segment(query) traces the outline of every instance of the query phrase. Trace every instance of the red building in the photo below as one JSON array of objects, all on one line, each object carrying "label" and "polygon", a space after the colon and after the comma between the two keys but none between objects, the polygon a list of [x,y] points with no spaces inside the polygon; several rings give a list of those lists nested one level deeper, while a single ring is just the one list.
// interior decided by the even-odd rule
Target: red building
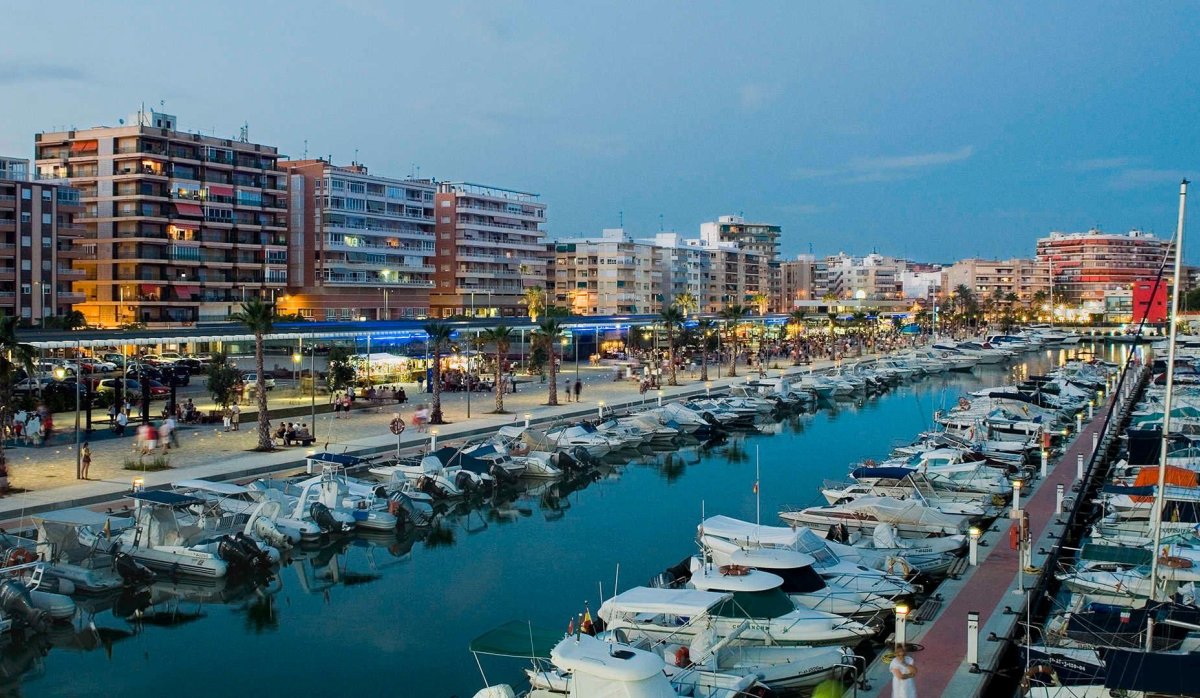
[{"label": "red building", "polygon": [[1140,323],[1145,317],[1145,322],[1152,324],[1167,322],[1168,314],[1168,288],[1165,282],[1157,284],[1153,281],[1141,281],[1134,284],[1132,290],[1133,323]]}]

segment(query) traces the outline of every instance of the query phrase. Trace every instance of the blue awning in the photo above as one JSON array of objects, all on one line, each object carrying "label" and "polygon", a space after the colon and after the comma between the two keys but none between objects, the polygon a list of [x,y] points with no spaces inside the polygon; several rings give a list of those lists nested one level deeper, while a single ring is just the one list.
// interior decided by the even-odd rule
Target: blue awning
[{"label": "blue awning", "polygon": [[147,491],[143,490],[132,494],[132,498],[137,501],[147,502],[153,504],[172,507],[189,505],[202,503],[203,499],[168,491]]},{"label": "blue awning", "polygon": [[365,460],[356,456],[345,454],[335,454],[326,452],[309,456],[306,458],[310,461],[330,463],[346,467],[356,466]]}]

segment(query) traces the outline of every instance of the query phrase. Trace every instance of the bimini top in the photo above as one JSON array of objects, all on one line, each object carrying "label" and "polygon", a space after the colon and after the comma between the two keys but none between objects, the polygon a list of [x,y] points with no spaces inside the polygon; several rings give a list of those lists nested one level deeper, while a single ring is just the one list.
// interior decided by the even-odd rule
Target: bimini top
[{"label": "bimini top", "polygon": [[882,479],[901,480],[915,472],[914,469],[899,467],[859,467],[852,471],[850,475],[853,479]]},{"label": "bimini top", "polygon": [[705,519],[700,526],[699,530],[702,535],[708,535],[733,541],[743,541],[760,545],[792,547],[797,539],[797,532],[791,528],[774,526],[757,525],[729,517],[718,515]]},{"label": "bimini top", "polygon": [[366,461],[364,459],[356,456],[345,454],[336,454],[325,452],[314,454],[307,457],[309,461],[328,463],[348,467],[355,466]]},{"label": "bimini top", "polygon": [[556,666],[572,673],[577,680],[583,675],[620,683],[641,681],[661,674],[664,667],[664,661],[655,654],[622,645],[613,645],[588,635],[566,637],[552,649],[551,658]]},{"label": "bimini top", "polygon": [[203,500],[192,496],[162,490],[149,491],[143,490],[132,494],[131,496],[134,500],[162,506],[172,507],[185,506],[203,503]]},{"label": "bimini top", "polygon": [[721,569],[737,566],[727,566],[705,565],[702,569],[694,573],[691,578],[691,584],[698,589],[709,591],[734,592],[751,592],[768,591],[780,587],[784,581],[781,577],[761,570],[740,568],[736,573],[728,573]]},{"label": "bimini top", "polygon": [[469,649],[472,653],[525,659],[550,658],[552,649],[563,637],[563,633],[533,626],[525,621],[513,620],[484,633],[470,642]]},{"label": "bimini top", "polygon": [[691,589],[666,589],[647,587],[635,587],[604,602],[599,613],[603,614],[607,610],[626,613],[669,614],[683,616],[693,616],[702,614],[715,605],[731,597],[730,594]]},{"label": "bimini top", "polygon": [[74,526],[83,526],[101,528],[111,519],[116,519],[111,525],[115,529],[119,524],[127,526],[130,520],[129,516],[103,513],[84,508],[73,508],[44,512],[30,517],[36,521]]}]

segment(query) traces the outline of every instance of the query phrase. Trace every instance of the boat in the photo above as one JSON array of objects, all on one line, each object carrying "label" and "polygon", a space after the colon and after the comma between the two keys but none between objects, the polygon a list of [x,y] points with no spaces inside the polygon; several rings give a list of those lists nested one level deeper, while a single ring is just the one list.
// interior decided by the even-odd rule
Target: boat
[{"label": "boat", "polygon": [[948,514],[929,507],[917,501],[896,499],[889,497],[862,497],[858,499],[833,505],[816,506],[798,510],[783,511],[778,515],[787,523],[825,531],[835,526],[842,526],[852,531],[863,532],[873,531],[879,524],[892,524],[901,536],[916,538],[965,534],[976,517]]}]

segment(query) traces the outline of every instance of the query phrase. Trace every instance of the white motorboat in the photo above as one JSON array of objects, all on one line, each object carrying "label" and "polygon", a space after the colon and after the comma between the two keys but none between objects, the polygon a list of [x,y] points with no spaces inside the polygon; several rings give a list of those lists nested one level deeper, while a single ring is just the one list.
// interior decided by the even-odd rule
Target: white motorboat
[{"label": "white motorboat", "polygon": [[131,495],[135,503],[134,525],[112,535],[107,543],[100,540],[104,533],[85,527],[80,529],[80,543],[87,547],[115,544],[120,551],[128,554],[138,562],[152,569],[170,574],[212,578],[225,577],[230,564],[205,542],[211,533],[202,517],[193,514],[188,510],[194,506],[204,504],[202,499],[165,491],[138,491]]},{"label": "white motorboat", "polygon": [[587,425],[581,424],[573,424],[550,429],[546,433],[546,437],[555,445],[556,449],[573,450],[577,447],[585,449],[594,458],[598,459],[626,445],[622,439],[614,438],[598,433]]},{"label": "white motorboat", "polygon": [[982,517],[998,513],[990,501],[991,495],[981,492],[962,489],[945,480],[931,479],[914,469],[899,467],[860,467],[851,472],[852,482],[835,483],[827,481],[822,485],[821,493],[829,504],[835,505],[866,497],[878,496],[914,500],[944,513],[963,516]]},{"label": "white motorboat", "polygon": [[391,463],[368,468],[371,474],[384,480],[390,488],[405,480],[411,481],[418,490],[439,498],[451,499],[464,497],[493,484],[495,480],[488,471],[489,467],[478,459],[460,457],[460,450],[450,447],[444,447],[417,459],[411,460],[398,460]]},{"label": "white motorboat", "polygon": [[779,517],[790,524],[803,525],[818,530],[827,531],[836,525],[852,531],[870,532],[881,524],[892,524],[903,537],[922,538],[933,536],[965,534],[974,517],[947,514],[912,500],[901,500],[888,497],[863,497],[858,499],[834,505],[816,506],[803,509],[781,512]]},{"label": "white motorboat", "polygon": [[[229,483],[194,479],[173,483],[172,488],[176,492],[204,500],[206,506],[216,505],[229,512],[244,515],[243,525],[254,515],[261,521],[255,525],[255,533],[267,543],[278,547],[279,538],[277,534],[282,534],[291,545],[307,540],[314,540],[321,535],[320,528],[312,522],[289,517],[282,514],[282,504],[267,497],[262,490]],[[266,516],[262,509],[269,500],[275,504],[275,516]],[[275,532],[270,531],[270,527],[275,528]]]},{"label": "white motorboat", "polygon": [[[89,528],[97,532],[109,531],[118,533],[133,525],[133,520],[126,516],[112,516],[81,507],[40,513],[32,517],[38,536],[36,548],[47,567],[44,574],[68,581],[77,591],[98,594],[121,588],[126,583],[117,570],[114,556],[104,544],[104,536],[89,535],[81,537],[80,529]],[[92,545],[83,545],[82,537],[92,541]]]}]

